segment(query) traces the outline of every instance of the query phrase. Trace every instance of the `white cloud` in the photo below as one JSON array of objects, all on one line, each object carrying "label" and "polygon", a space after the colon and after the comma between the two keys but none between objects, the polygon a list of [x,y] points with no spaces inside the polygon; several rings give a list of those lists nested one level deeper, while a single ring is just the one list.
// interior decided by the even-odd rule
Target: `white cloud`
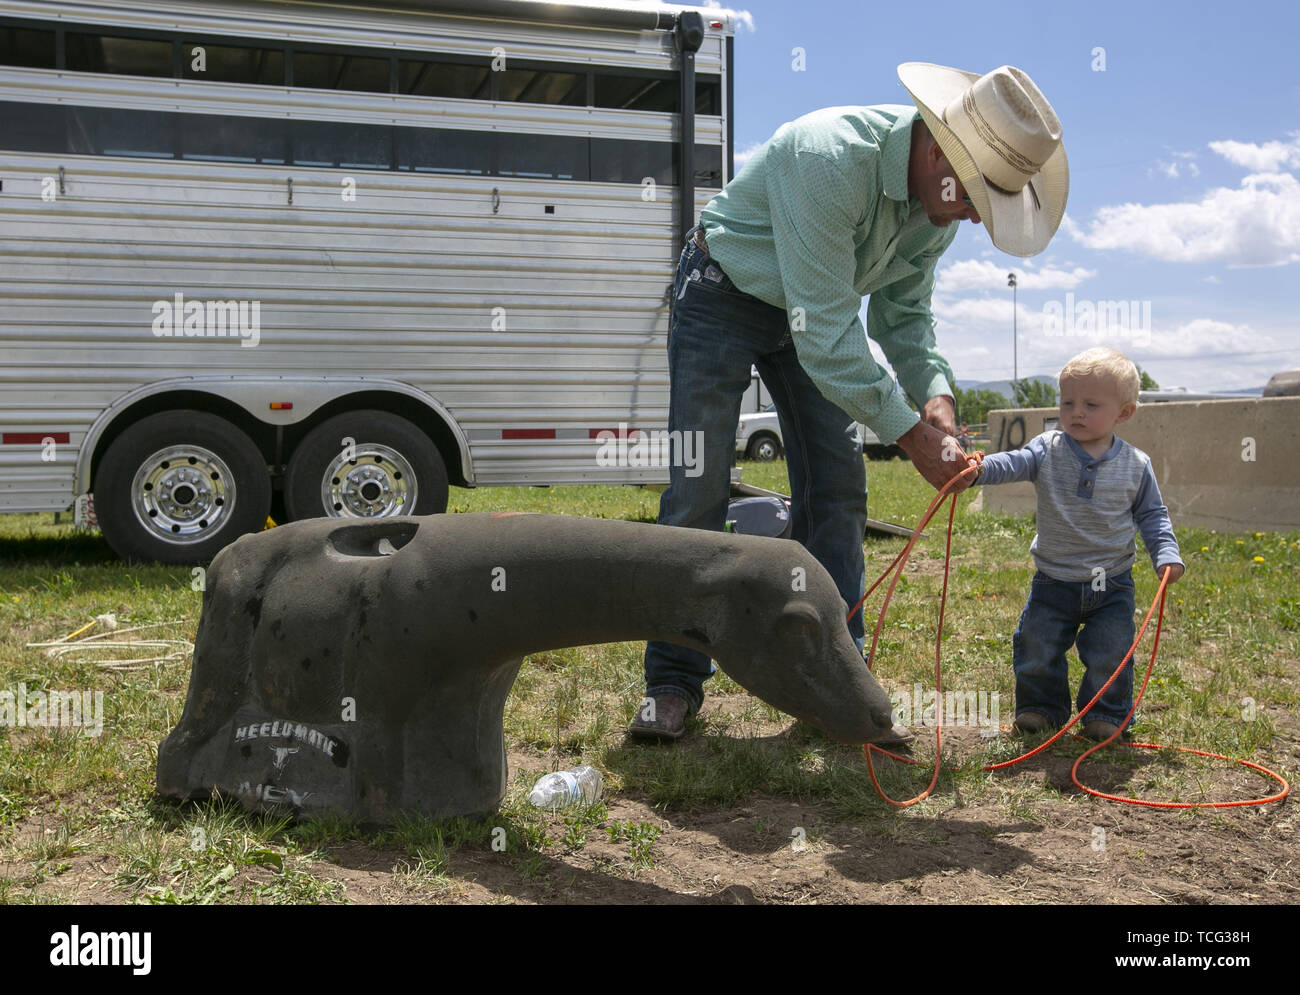
[{"label": "white cloud", "polygon": [[[959,261],[938,270],[936,276],[936,286],[943,294],[971,290],[1007,290],[1007,276],[1014,268],[992,262],[969,259]],[[1018,288],[1025,291],[1075,288],[1084,281],[1096,275],[1096,271],[1077,267],[1071,270],[1048,267],[1034,271],[1018,260],[1015,266]]]},{"label": "white cloud", "polygon": [[[1059,367],[1071,355],[1097,345],[1108,345],[1122,352],[1136,351],[1145,356],[1181,357],[1232,352],[1265,352],[1281,348],[1280,343],[1245,324],[1233,324],[1204,317],[1176,325],[1160,321],[1157,301],[1107,301],[1078,298],[1071,292],[1034,307],[1017,302],[1016,323],[1021,358],[1027,354],[1060,357]],[[1009,353],[1012,310],[1010,299],[988,298],[952,298],[936,295],[932,303],[941,340],[950,336],[969,337],[966,351],[1005,339]]]},{"label": "white cloud", "polygon": [[1063,217],[1059,230],[1077,241],[1081,240],[1082,230],[1067,212]]},{"label": "white cloud", "polygon": [[[703,9],[711,9],[728,10],[733,16],[737,31],[744,28],[751,32],[755,31],[753,15],[748,11],[728,8],[718,0],[700,0],[699,3],[682,2],[682,6],[697,6]],[[566,2],[579,6],[616,7],[627,9],[638,9],[662,7],[660,0],[566,0]],[[549,3],[553,0],[529,0],[538,3]]]},{"label": "white cloud", "polygon": [[1290,141],[1271,141],[1264,143],[1246,143],[1229,140],[1210,142],[1209,148],[1232,163],[1256,172],[1271,173],[1285,167],[1300,167],[1300,131],[1290,133]]},{"label": "white cloud", "polygon": [[1170,179],[1177,179],[1184,174],[1195,179],[1200,173],[1198,165],[1194,162],[1184,162],[1158,160],[1156,166],[1147,172],[1149,176],[1157,172]]},{"label": "white cloud", "polygon": [[1199,318],[1174,326],[1154,326],[1146,352],[1155,357],[1173,358],[1241,351],[1265,351],[1276,347],[1277,343],[1268,337],[1259,335],[1247,324],[1236,324],[1208,318]]},{"label": "white cloud", "polygon": [[756,142],[744,148],[734,152],[734,163],[736,171],[739,172],[740,168],[763,146],[764,142]]},{"label": "white cloud", "polygon": [[[1092,346],[1107,345],[1129,356],[1164,386],[1181,385],[1201,392],[1260,386],[1276,371],[1298,365],[1300,347],[1288,355],[1286,339],[1266,334],[1245,323],[1234,323],[1206,317],[1189,320],[1161,320],[1160,301],[1115,302],[1075,300],[1073,293],[1056,297],[1053,307],[1067,302],[1079,320],[1063,327],[1059,319],[1052,323],[1044,307],[1018,305],[1016,313],[1017,338],[1014,358],[1021,376],[1056,374],[1069,358]],[[1013,364],[1011,300],[1001,297],[967,298],[936,295],[933,301],[938,346],[960,380],[996,380],[1010,377]],[[1113,321],[1115,305],[1128,304],[1129,322]],[[1090,326],[1082,319],[1085,308],[1094,316]]]},{"label": "white cloud", "polygon": [[1300,180],[1287,172],[1246,176],[1238,189],[1222,187],[1210,190],[1196,203],[1142,205],[1132,203],[1101,208],[1086,231],[1070,223],[1070,234],[1089,249],[1122,249],[1170,262],[1223,262],[1232,267],[1278,266],[1300,261]]},{"label": "white cloud", "polygon": [[[975,298],[963,297],[952,298],[935,293],[932,299],[932,309],[941,330],[945,324],[978,330],[982,333],[992,328],[1005,328],[1009,337],[1012,321],[1012,304],[1009,294],[1005,299],[988,297]],[[1028,308],[1024,303],[1016,302],[1016,322],[1020,333],[1040,331],[1044,320],[1041,310]]]},{"label": "white cloud", "polygon": [[[737,32],[743,27],[752,33],[756,31],[752,14],[746,10],[737,10],[731,9],[733,15]],[[728,9],[718,0],[702,0],[701,7],[715,9]]]},{"label": "white cloud", "polygon": [[[1154,321],[1149,346],[1134,352],[1132,358],[1155,377],[1162,387],[1186,386],[1190,389],[1211,392],[1262,386],[1275,372],[1295,366],[1300,348],[1287,355],[1287,343],[1260,331],[1246,323],[1233,323],[1210,318],[1199,318],[1173,325]],[[1124,345],[1113,346],[1124,352]]]},{"label": "white cloud", "polygon": [[1172,151],[1173,160],[1157,160],[1155,167],[1148,170],[1148,176],[1159,173],[1170,179],[1177,179],[1184,175],[1195,178],[1200,175],[1200,169],[1195,161],[1196,153]]}]

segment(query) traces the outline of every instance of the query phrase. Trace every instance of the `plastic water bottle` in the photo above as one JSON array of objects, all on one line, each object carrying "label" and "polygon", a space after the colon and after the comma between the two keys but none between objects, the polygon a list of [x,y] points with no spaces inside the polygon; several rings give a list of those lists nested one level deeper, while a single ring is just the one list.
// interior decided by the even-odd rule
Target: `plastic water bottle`
[{"label": "plastic water bottle", "polygon": [[603,787],[603,779],[600,771],[590,766],[582,765],[571,771],[562,771],[549,774],[539,780],[528,797],[529,802],[536,808],[554,810],[593,804],[600,799]]}]

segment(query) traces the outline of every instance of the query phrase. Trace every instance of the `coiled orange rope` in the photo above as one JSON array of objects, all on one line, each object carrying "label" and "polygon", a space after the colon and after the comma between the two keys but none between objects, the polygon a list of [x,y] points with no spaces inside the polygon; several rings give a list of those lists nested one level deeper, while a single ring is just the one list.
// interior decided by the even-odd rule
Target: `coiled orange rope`
[{"label": "coiled orange rope", "polygon": [[[1158,605],[1159,613],[1146,675],[1125,720],[1109,738],[1092,746],[1076,759],[1071,769],[1071,780],[1077,787],[1091,795],[1111,801],[1151,807],[1172,809],[1237,807],[1261,805],[1283,800],[1289,793],[1289,784],[1281,775],[1259,764],[1207,751],[1149,743],[1127,743],[1134,748],[1158,750],[1167,749],[1236,763],[1276,780],[1281,786],[1280,790],[1264,798],[1219,802],[1186,803],[1154,801],[1119,796],[1095,790],[1082,783],[1078,776],[1079,767],[1086,758],[1115,741],[1142,700],[1154,667],[1162,628],[1165,597],[1170,573],[1166,567],[1156,594],[1131,647],[1122,662],[1093,698],[1072,720],[1039,746],[1011,760],[984,766],[983,770],[1000,770],[1022,762],[1051,746],[1077,724],[1106,691],[1130,662]],[[957,493],[952,490],[960,479],[978,471],[983,453],[973,456],[971,465],[951,479],[937,492],[903,550],[867,590],[849,613],[850,620],[887,576],[894,573],[877,618],[866,666],[872,670],[885,615],[904,566],[918,537],[945,499],[950,502],[942,588],[935,648],[936,700],[941,700],[941,647],[951,554],[951,544]],[[877,779],[872,758],[873,750],[910,765],[918,762],[869,744],[863,747],[871,780],[881,798],[894,807],[908,807],[928,797],[936,785],[940,770],[942,751],[942,708],[937,708],[935,765],[929,784],[920,794],[905,800],[896,800],[888,796]]]}]

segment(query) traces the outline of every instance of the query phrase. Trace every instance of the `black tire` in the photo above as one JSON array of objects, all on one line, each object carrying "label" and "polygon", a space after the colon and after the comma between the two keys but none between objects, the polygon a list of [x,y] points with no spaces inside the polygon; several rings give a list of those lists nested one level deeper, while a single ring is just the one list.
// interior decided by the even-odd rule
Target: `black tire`
[{"label": "black tire", "polygon": [[240,428],[213,414],[191,410],[176,410],[151,414],[128,428],[111,443],[96,471],[93,490],[96,515],[107,542],[126,561],[182,565],[208,562],[218,551],[242,535],[264,529],[269,510],[272,486],[265,459],[251,439]]},{"label": "black tire", "polygon": [[770,462],[781,457],[783,450],[780,442],[774,435],[763,433],[751,438],[748,443],[746,453],[747,458],[755,461]]},{"label": "black tire", "polygon": [[427,515],[445,512],[448,499],[448,480],[445,463],[431,439],[410,421],[383,411],[365,410],[334,416],[308,433],[291,455],[285,481],[285,504],[290,520],[326,517],[388,517],[396,515]]}]

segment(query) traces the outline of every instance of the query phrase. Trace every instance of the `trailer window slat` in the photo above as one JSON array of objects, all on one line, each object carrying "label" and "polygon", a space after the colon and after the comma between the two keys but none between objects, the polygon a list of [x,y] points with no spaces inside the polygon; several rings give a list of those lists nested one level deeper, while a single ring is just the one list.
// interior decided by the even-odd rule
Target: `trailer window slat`
[{"label": "trailer window slat", "polygon": [[[290,164],[318,168],[389,170],[615,183],[640,184],[649,176],[661,185],[676,185],[680,171],[680,149],[672,142],[335,122],[0,101],[0,115],[7,125],[0,142],[5,151],[184,159],[235,163]],[[696,144],[695,183],[703,187],[721,187],[721,147]]]},{"label": "trailer window slat", "polygon": [[[537,103],[555,106],[587,106],[677,114],[679,110],[678,84],[675,73],[533,60],[511,60],[507,68],[493,74],[487,57],[440,55],[289,42],[283,50],[269,46],[268,40],[120,29],[110,34],[94,25],[69,24],[66,29],[67,71],[207,80],[262,86],[292,86],[360,92],[391,92],[390,61],[398,59],[398,93],[414,96]],[[45,22],[7,19],[0,23],[0,65],[57,69],[55,32],[44,27]],[[696,81],[696,114],[721,114],[721,78],[703,73]],[[204,71],[193,70],[195,47],[204,47],[208,64]],[[180,45],[179,71],[173,61],[173,46]]]}]

